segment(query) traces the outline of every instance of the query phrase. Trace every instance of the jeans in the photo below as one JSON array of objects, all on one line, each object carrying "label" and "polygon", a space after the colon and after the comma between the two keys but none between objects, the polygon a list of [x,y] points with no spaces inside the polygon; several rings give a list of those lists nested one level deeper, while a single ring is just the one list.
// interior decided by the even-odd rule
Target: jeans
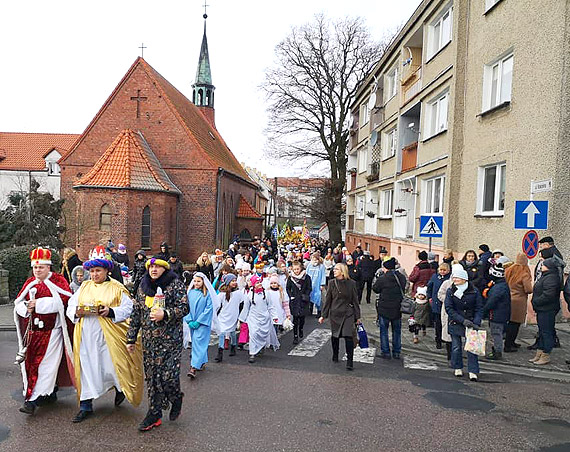
[{"label": "jeans", "polygon": [[373,279],[366,279],[361,282],[361,295],[362,295],[364,291],[364,287],[366,286],[366,302],[369,304],[371,300],[371,295],[372,285]]},{"label": "jeans", "polygon": [[[452,335],[452,343],[451,358],[451,362],[453,369],[463,369],[463,337],[456,335]],[[468,372],[478,374],[479,370],[478,356],[472,353],[467,352],[467,364]]]},{"label": "jeans", "polygon": [[388,335],[388,329],[391,323],[392,331],[392,351],[394,356],[400,355],[401,351],[401,318],[391,320],[382,316],[379,316],[380,335],[381,345],[381,350],[382,354],[390,356],[390,351]]},{"label": "jeans", "polygon": [[230,339],[230,345],[235,346],[237,345],[237,339],[236,332],[235,330],[233,331],[228,333],[222,334],[219,336],[219,348],[224,348],[224,345],[225,337],[229,335]]},{"label": "jeans", "polygon": [[542,312],[537,312],[537,321],[539,330],[538,349],[543,351],[545,353],[551,353],[554,346],[555,328],[555,320],[557,311],[546,311]]},{"label": "jeans", "polygon": [[490,321],[489,323],[492,337],[493,345],[495,352],[499,353],[503,353],[503,336],[505,325],[501,323]]}]

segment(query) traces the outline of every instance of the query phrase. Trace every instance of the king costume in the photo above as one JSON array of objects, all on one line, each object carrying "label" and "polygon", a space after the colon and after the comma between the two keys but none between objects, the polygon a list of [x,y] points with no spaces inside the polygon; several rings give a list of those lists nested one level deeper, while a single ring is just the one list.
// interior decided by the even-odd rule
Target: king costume
[{"label": "king costume", "polygon": [[[14,302],[14,319],[17,331],[19,350],[16,363],[19,363],[23,379],[23,393],[25,400],[24,406],[19,410],[27,414],[33,414],[39,404],[56,401],[57,387],[73,386],[73,354],[70,334],[73,330],[73,325],[66,322],[65,311],[71,293],[68,283],[62,275],[51,271],[43,281],[33,276],[27,279]],[[51,265],[51,250],[38,248],[31,251],[31,265]],[[34,311],[30,314],[27,310],[27,303],[34,298],[36,302]]]},{"label": "king costume", "polygon": [[[126,348],[126,335],[128,328],[127,320],[131,315],[133,304],[128,291],[122,284],[107,275],[106,281],[98,284],[92,280],[84,281],[77,292],[69,300],[67,315],[75,324],[74,337],[74,355],[76,386],[80,404],[80,412],[72,421],[79,422],[93,411],[92,400],[100,397],[112,388],[116,388],[115,405],[119,405],[126,398],[134,406],[138,406],[141,402],[143,390],[142,351],[139,339],[134,353],[129,353]],[[99,266],[111,272],[113,262],[105,258],[104,249],[98,246],[90,253],[89,260],[83,264],[86,271]],[[94,315],[77,316],[78,308],[85,310],[94,310]],[[96,313],[102,307],[109,307],[109,314],[105,318]]]}]

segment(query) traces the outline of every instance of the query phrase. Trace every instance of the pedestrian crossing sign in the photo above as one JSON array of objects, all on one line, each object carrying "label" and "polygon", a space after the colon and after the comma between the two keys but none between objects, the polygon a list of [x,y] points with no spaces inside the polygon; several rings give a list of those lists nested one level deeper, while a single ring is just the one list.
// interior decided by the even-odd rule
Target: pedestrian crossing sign
[{"label": "pedestrian crossing sign", "polygon": [[443,216],[422,215],[420,218],[420,237],[430,237],[441,238],[443,235]]}]

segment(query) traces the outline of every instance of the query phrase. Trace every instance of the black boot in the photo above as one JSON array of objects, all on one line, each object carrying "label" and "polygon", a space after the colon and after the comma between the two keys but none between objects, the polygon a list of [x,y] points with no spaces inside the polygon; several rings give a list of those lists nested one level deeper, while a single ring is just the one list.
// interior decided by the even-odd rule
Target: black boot
[{"label": "black boot", "polygon": [[171,421],[175,421],[179,416],[181,412],[182,402],[183,401],[184,393],[181,393],[179,397],[173,402],[172,401],[171,409],[169,415],[169,420]]},{"label": "black boot", "polygon": [[346,369],[352,372],[353,368],[354,343],[352,339],[353,338],[345,338],[345,345],[347,357],[347,360]]},{"label": "black boot", "polygon": [[299,340],[298,339],[298,324],[294,323],[293,331],[294,335],[293,344],[298,344]]},{"label": "black boot", "polygon": [[115,406],[120,406],[123,402],[125,400],[125,396],[123,392],[119,391],[115,388],[116,391],[114,403]]},{"label": "black boot", "polygon": [[554,348],[561,348],[560,341],[555,331],[554,344]]},{"label": "black boot", "polygon": [[32,402],[26,401],[23,405],[19,410],[21,412],[29,415],[33,415],[35,412],[37,406],[36,403]]},{"label": "black boot", "polygon": [[303,328],[299,328],[299,337],[302,338],[304,337]]},{"label": "black boot", "polygon": [[223,353],[224,349],[222,348],[218,348],[218,353],[216,357],[214,359],[215,362],[222,362],[223,358]]},{"label": "black boot", "polygon": [[231,345],[230,347],[230,351],[229,356],[235,356],[236,354],[236,347],[235,345]]},{"label": "black boot", "polygon": [[160,417],[149,412],[148,412],[146,416],[143,421],[139,424],[139,428],[138,426],[139,431],[148,431],[155,427],[161,426],[162,422]]},{"label": "black boot", "polygon": [[333,352],[332,361],[334,362],[338,362],[339,360],[339,338],[331,337],[331,341]]}]

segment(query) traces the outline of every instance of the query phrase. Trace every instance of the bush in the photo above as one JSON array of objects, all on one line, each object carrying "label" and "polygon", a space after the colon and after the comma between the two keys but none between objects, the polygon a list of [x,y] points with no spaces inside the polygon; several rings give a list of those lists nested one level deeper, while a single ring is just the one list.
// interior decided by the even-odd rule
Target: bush
[{"label": "bush", "polygon": [[[12,300],[16,298],[17,294],[28,277],[32,275],[29,256],[31,251],[36,247],[28,244],[21,246],[0,250],[0,263],[4,269],[9,270],[9,295]],[[52,250],[52,261],[54,271],[60,271],[61,259],[59,255],[56,251]]]}]

